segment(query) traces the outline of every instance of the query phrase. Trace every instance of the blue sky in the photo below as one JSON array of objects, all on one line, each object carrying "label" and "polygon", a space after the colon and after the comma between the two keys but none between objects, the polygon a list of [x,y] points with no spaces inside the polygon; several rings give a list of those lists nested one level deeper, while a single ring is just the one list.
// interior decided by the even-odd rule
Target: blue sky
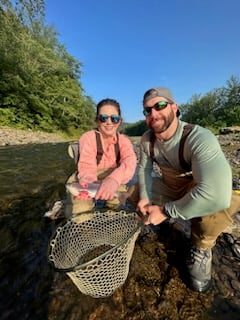
[{"label": "blue sky", "polygon": [[59,40],[66,48],[69,53],[82,63],[82,75],[80,80],[85,91],[85,95],[91,96],[96,103],[105,97],[114,98],[120,102],[125,123],[143,120],[142,109],[142,98],[145,91],[152,87],[159,86],[165,86],[171,89],[178,104],[187,103],[194,94],[205,94],[215,88],[223,87],[233,74],[240,79],[240,0],[234,0],[121,0],[46,0],[46,24],[53,25],[59,34]]}]

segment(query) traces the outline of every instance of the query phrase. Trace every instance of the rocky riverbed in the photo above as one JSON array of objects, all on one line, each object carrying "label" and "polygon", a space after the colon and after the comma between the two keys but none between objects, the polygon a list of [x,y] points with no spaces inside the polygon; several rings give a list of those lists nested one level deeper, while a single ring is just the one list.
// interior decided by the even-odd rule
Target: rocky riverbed
[{"label": "rocky riverbed", "polygon": [[[0,224],[2,237],[2,251],[0,273],[2,291],[0,313],[3,320],[11,320],[17,317],[25,320],[32,319],[63,320],[67,319],[78,320],[174,320],[224,320],[228,319],[239,320],[240,308],[240,265],[239,234],[240,216],[236,217],[234,229],[222,235],[218,240],[213,252],[213,282],[212,289],[207,293],[197,293],[190,290],[185,283],[184,266],[184,257],[187,241],[185,226],[177,223],[162,226],[156,234],[148,226],[144,227],[136,243],[127,280],[123,286],[115,291],[111,297],[96,299],[81,293],[65,273],[54,272],[46,262],[46,246],[51,234],[62,221],[42,221],[43,211],[47,203],[53,203],[61,198],[63,183],[56,180],[64,174],[61,170],[55,177],[51,178],[56,183],[50,185],[41,183],[43,191],[17,200],[16,208],[10,207],[7,214],[3,216]],[[56,135],[37,132],[16,131],[11,129],[7,131],[0,129],[1,145],[55,142],[61,142],[63,138]],[[239,188],[240,139],[237,133],[217,136],[233,169],[235,189]],[[139,138],[133,140],[137,150]],[[48,167],[47,174],[53,170]]]},{"label": "rocky riverbed", "polygon": [[40,131],[25,130],[4,127],[0,128],[0,146],[16,145],[33,143],[62,142],[66,140],[59,134],[52,133],[48,133]]}]

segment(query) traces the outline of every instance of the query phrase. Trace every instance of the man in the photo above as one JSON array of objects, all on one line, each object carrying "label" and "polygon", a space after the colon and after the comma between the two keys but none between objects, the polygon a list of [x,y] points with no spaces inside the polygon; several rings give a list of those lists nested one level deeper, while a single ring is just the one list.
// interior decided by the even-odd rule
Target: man
[{"label": "man", "polygon": [[[212,250],[218,237],[232,222],[231,216],[240,209],[240,197],[232,192],[232,178],[231,169],[223,153],[216,137],[208,130],[197,125],[190,125],[180,120],[178,107],[170,90],[162,86],[148,90],[143,96],[143,112],[146,118],[146,124],[150,129],[142,136],[140,148],[139,175],[139,185],[140,199],[138,203],[138,209],[145,215],[149,215],[146,224],[158,225],[170,218],[179,218],[191,221],[191,247],[187,261],[190,287],[195,291],[203,292],[209,289],[211,280]],[[154,161],[160,168],[160,176],[153,175]]]}]

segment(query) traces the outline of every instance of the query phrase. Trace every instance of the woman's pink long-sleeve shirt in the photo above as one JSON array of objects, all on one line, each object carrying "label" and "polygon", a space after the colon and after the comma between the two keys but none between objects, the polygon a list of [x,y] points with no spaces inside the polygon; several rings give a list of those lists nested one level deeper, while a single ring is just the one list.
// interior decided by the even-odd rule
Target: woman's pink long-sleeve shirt
[{"label": "woman's pink long-sleeve shirt", "polygon": [[92,130],[85,133],[81,136],[79,140],[79,144],[80,158],[78,164],[78,177],[80,182],[92,182],[97,181],[97,170],[101,169],[116,168],[109,176],[110,177],[117,181],[119,185],[127,183],[133,176],[135,172],[136,168],[137,160],[132,143],[128,137],[122,134],[118,134],[119,136],[120,164],[118,168],[116,164],[116,159],[115,148],[114,146],[117,142],[117,138],[114,136],[106,146],[100,133],[103,149],[103,155],[101,160],[99,164],[97,165],[96,157],[97,153],[97,144],[96,139],[95,130]]}]

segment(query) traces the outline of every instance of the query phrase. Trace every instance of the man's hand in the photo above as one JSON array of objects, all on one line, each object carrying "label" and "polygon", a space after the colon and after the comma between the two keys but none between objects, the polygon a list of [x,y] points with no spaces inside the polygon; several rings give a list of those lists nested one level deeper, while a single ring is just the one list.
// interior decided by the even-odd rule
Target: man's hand
[{"label": "man's hand", "polygon": [[117,181],[110,177],[106,177],[101,183],[101,184],[98,191],[97,192],[95,198],[96,200],[100,199],[105,200],[112,200],[115,196],[116,198],[116,193],[119,186],[117,182]]},{"label": "man's hand", "polygon": [[168,218],[164,212],[162,207],[160,207],[156,205],[147,205],[145,209],[148,215],[148,219],[145,222],[145,224],[151,224],[156,225],[161,223],[167,219],[169,219]]},{"label": "man's hand", "polygon": [[144,215],[148,214],[147,213],[148,207],[152,204],[150,200],[148,199],[142,199],[138,202],[137,206],[137,210],[138,210]]}]

